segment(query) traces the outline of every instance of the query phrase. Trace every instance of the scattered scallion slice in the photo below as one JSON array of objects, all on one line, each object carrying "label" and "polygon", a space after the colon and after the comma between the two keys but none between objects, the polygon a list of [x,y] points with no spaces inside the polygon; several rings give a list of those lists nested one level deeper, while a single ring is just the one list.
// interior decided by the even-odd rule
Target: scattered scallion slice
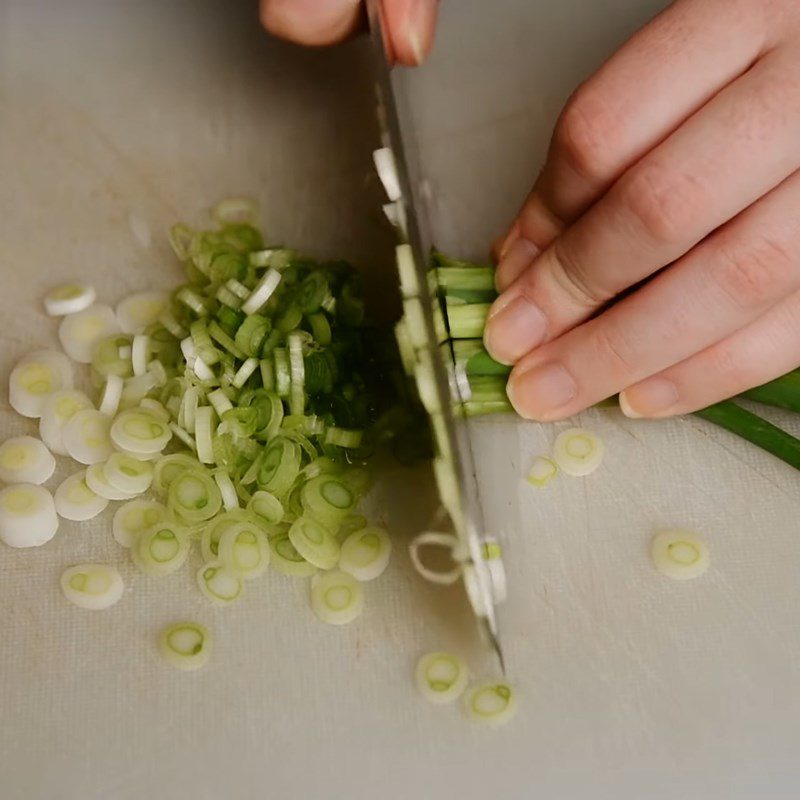
[{"label": "scattered scallion slice", "polygon": [[44,544],[52,539],[58,528],[58,519],[56,515],[56,509],[52,495],[41,486],[23,483],[7,487],[0,492],[0,539],[9,546],[17,548],[36,547]]},{"label": "scattered scallion slice", "polygon": [[92,305],[96,299],[96,292],[93,287],[85,284],[75,283],[60,286],[50,291],[44,298],[44,306],[47,314],[52,317],[65,316],[83,311]]},{"label": "scattered scallion slice", "polygon": [[201,668],[207,664],[210,658],[213,645],[213,640],[209,632],[204,626],[191,622],[182,622],[171,625],[163,630],[159,636],[159,650],[163,658],[174,667],[186,671],[191,671]]},{"label": "scattered scallion slice", "polygon": [[200,568],[197,573],[197,582],[201,592],[215,605],[220,606],[228,605],[239,599],[243,593],[244,587],[242,578],[227,569],[219,561],[213,561]]},{"label": "scattered scallion slice", "polygon": [[41,440],[29,436],[22,436],[9,439],[0,444],[0,480],[9,483],[24,483],[40,485],[46,482],[54,473],[56,464],[55,459]]},{"label": "scattered scallion slice", "polygon": [[706,572],[710,563],[710,551],[708,545],[694,533],[683,530],[673,529],[659,532],[653,538],[651,545],[651,557],[656,568],[665,575],[677,580],[688,580],[698,577]]},{"label": "scattered scallion slice", "polygon": [[31,418],[41,418],[45,406],[50,396],[59,390],[72,388],[73,382],[73,370],[69,361],[63,354],[53,351],[43,350],[28,354],[16,366],[11,372],[9,380],[9,402],[13,409],[23,416]]},{"label": "scattered scallion slice", "polygon": [[152,485],[156,495],[162,498],[166,498],[171,484],[177,477],[189,470],[195,470],[202,469],[200,462],[196,459],[184,453],[177,453],[163,456],[155,463],[153,481]]},{"label": "scattered scallion slice", "polygon": [[172,438],[172,433],[168,425],[154,413],[143,408],[134,408],[120,413],[115,419],[110,428],[110,437],[116,447],[126,452],[145,455],[150,455],[161,453]]},{"label": "scattered scallion slice", "polygon": [[271,559],[271,564],[274,569],[283,574],[293,577],[309,577],[317,573],[318,568],[304,559],[298,552],[290,540],[287,533],[282,533],[269,539],[269,546],[272,554]]},{"label": "scattered scallion slice", "polygon": [[277,270],[270,267],[267,271],[261,278],[249,296],[242,305],[241,309],[246,314],[254,314],[265,305],[277,288],[281,281],[281,274]]},{"label": "scattered scallion slice", "polygon": [[453,702],[462,695],[469,681],[469,670],[465,662],[457,656],[446,652],[431,652],[422,656],[417,663],[415,671],[415,681],[420,692],[426,699],[435,704],[445,704]]},{"label": "scattered scallion slice", "polygon": [[64,349],[68,356],[78,363],[87,364],[91,362],[95,344],[100,340],[120,332],[120,327],[113,309],[105,305],[97,304],[77,313],[64,317],[59,329],[59,338]]},{"label": "scattered scallion slice", "polygon": [[187,530],[182,526],[166,518],[141,533],[132,544],[130,550],[133,561],[144,573],[158,578],[175,572],[186,562],[190,548],[190,539]]},{"label": "scattered scallion slice", "polygon": [[68,455],[63,439],[63,430],[69,420],[79,411],[93,408],[89,398],[82,392],[76,389],[62,389],[49,396],[44,406],[39,424],[39,435],[47,447],[56,455]]},{"label": "scattered scallion slice", "polygon": [[501,604],[505,602],[507,598],[507,580],[501,545],[497,540],[491,537],[487,537],[481,546],[481,554],[488,569],[491,582],[493,600],[497,604]]},{"label": "scattered scallion slice", "polygon": [[209,406],[205,406],[197,409],[195,415],[195,427],[194,432],[198,458],[203,464],[210,464],[214,462],[214,458],[212,440],[212,429],[214,410]]},{"label": "scattered scallion slice", "polygon": [[558,435],[554,444],[553,459],[563,473],[572,476],[586,476],[596,470],[602,462],[604,454],[604,443],[595,433],[584,429],[572,428],[562,432]]},{"label": "scattered scallion slice", "polygon": [[246,580],[252,579],[260,576],[267,570],[270,560],[270,550],[267,538],[263,531],[256,525],[250,522],[239,522],[225,529],[220,537],[218,547],[219,561],[232,573]]},{"label": "scattered scallion slice", "polygon": [[59,486],[54,495],[55,509],[62,518],[74,521],[85,521],[93,518],[105,510],[109,503],[108,499],[98,496],[88,485],[86,479],[86,470],[82,470],[65,479]]},{"label": "scattered scallion slice", "polygon": [[284,508],[280,501],[275,496],[268,492],[260,490],[254,493],[247,506],[247,510],[252,512],[271,524],[278,524],[283,518],[285,513]]},{"label": "scattered scallion slice", "polygon": [[239,508],[239,499],[235,488],[230,476],[223,470],[219,469],[214,471],[213,476],[216,483],[220,491],[224,508],[228,511]]},{"label": "scattered scallion slice", "polygon": [[145,334],[137,334],[133,337],[131,355],[132,370],[134,376],[140,376],[147,373],[149,358],[150,338]]},{"label": "scattered scallion slice", "polygon": [[156,501],[138,499],[127,502],[118,509],[113,517],[112,530],[113,538],[123,547],[128,548],[132,546],[138,535],[156,525],[165,519],[168,512],[164,505]]},{"label": "scattered scallion slice", "polygon": [[487,681],[470,686],[464,696],[464,707],[469,719],[494,727],[500,726],[511,720],[515,715],[518,709],[517,695],[514,687],[504,681]]},{"label": "scattered scallion slice", "polygon": [[341,553],[338,566],[340,570],[346,572],[362,582],[371,581],[382,575],[388,565],[391,554],[391,540],[387,532],[382,528],[371,526],[351,533],[341,546]]},{"label": "scattered scallion slice", "polygon": [[122,597],[124,590],[124,584],[121,576],[117,569],[111,566],[102,564],[83,564],[67,568],[61,575],[60,583],[62,591],[67,600],[81,608],[92,610],[104,610],[116,604]]},{"label": "scattered scallion slice", "polygon": [[89,465],[100,463],[108,459],[113,452],[113,447],[110,432],[112,423],[111,419],[100,411],[92,409],[85,409],[77,412],[71,417],[64,427],[62,435],[65,448],[70,456],[80,464]]},{"label": "scattered scallion slice", "polygon": [[124,382],[123,378],[117,375],[111,374],[107,376],[105,385],[99,405],[99,411],[107,416],[114,417],[119,409],[124,387]]},{"label": "scattered scallion slice", "polygon": [[133,493],[122,491],[112,486],[107,480],[104,469],[104,465],[100,464],[95,464],[87,467],[86,474],[86,484],[94,493],[101,497],[111,501],[128,500],[132,499],[136,495]]},{"label": "scattered scallion slice", "polygon": [[116,313],[122,332],[130,334],[138,334],[142,332],[149,326],[158,321],[160,317],[167,308],[169,297],[168,292],[153,290],[134,294],[124,299],[117,305]]},{"label": "scattered scallion slice", "polygon": [[341,548],[334,536],[324,527],[312,519],[305,517],[299,517],[292,525],[288,533],[289,538],[293,546],[304,559],[320,569],[327,570],[333,569],[339,559]]},{"label": "scattered scallion slice", "polygon": [[534,460],[526,479],[533,487],[541,488],[545,486],[556,476],[558,469],[556,463],[551,459],[545,456],[537,456]]},{"label": "scattered scallion slice", "polygon": [[331,625],[344,625],[353,621],[362,613],[364,605],[363,588],[361,584],[349,574],[336,570],[318,573],[311,578],[311,602],[312,610],[321,621]]},{"label": "scattered scallion slice", "polygon": [[[450,585],[455,583],[462,577],[463,566],[457,557],[460,549],[459,539],[453,534],[437,532],[423,532],[415,537],[409,545],[409,553],[415,570],[424,578],[430,582],[442,585]],[[432,570],[423,563],[420,554],[421,547],[432,546],[447,549],[456,564],[452,569],[445,571]]]},{"label": "scattered scallion slice", "polygon": [[124,493],[136,495],[147,491],[153,481],[154,468],[152,464],[119,452],[111,455],[103,468],[106,480],[111,486]]},{"label": "scattered scallion slice", "polygon": [[193,469],[182,472],[173,479],[169,486],[168,495],[168,508],[179,517],[188,523],[192,524],[206,521],[213,518],[220,510],[222,506],[222,500],[219,488],[209,473],[203,469]]}]

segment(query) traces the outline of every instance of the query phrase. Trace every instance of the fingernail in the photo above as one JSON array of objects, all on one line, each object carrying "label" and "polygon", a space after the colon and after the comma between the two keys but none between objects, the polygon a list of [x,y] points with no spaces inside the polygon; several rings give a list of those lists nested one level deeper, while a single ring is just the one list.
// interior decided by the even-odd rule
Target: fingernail
[{"label": "fingernail", "polygon": [[518,295],[510,299],[501,297],[497,300],[488,317],[484,338],[486,348],[495,360],[510,365],[543,342],[546,334],[547,322],[545,316],[541,310],[523,296]]},{"label": "fingernail", "polygon": [[578,390],[575,381],[563,365],[556,363],[551,363],[530,369],[516,376],[512,374],[507,390],[510,401],[521,417],[543,421],[548,421],[559,416],[559,410],[563,408],[577,396]]},{"label": "fingernail", "polygon": [[671,381],[662,377],[653,377],[625,390],[620,393],[619,400],[620,407],[624,414],[631,418],[652,417],[664,414],[678,402],[679,395],[676,385]]},{"label": "fingernail", "polygon": [[502,255],[495,274],[495,281],[498,291],[503,291],[510,285],[532,264],[541,251],[535,244],[524,238],[518,237],[507,246],[504,255]]},{"label": "fingernail", "polygon": [[430,22],[430,13],[426,7],[427,3],[420,0],[411,0],[408,7],[406,26],[406,37],[415,62],[419,66],[424,62],[427,56],[427,45]]},{"label": "fingernail", "polygon": [[503,240],[498,252],[500,261],[504,258],[511,244],[513,244],[520,236],[519,223],[517,222],[511,228],[506,236]]}]

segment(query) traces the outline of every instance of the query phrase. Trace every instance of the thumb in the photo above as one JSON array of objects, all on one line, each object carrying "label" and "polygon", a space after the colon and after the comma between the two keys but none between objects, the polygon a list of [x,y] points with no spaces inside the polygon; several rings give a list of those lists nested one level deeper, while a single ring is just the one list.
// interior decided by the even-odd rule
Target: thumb
[{"label": "thumb", "polygon": [[361,20],[361,0],[327,0],[323,2],[316,0],[261,0],[260,9],[260,17],[263,25],[271,33],[282,38],[304,45],[317,46],[332,44],[346,38],[356,30]]},{"label": "thumb", "polygon": [[417,66],[423,63],[433,44],[438,6],[438,0],[383,0],[383,12],[390,39],[394,57],[397,61],[407,66]]}]

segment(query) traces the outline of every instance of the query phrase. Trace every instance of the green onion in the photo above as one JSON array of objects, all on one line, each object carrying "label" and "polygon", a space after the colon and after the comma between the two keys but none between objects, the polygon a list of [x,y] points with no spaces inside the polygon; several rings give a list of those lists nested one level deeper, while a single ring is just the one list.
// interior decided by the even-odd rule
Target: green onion
[{"label": "green onion", "polygon": [[338,561],[340,554],[340,545],[332,534],[323,526],[310,518],[300,517],[292,525],[288,533],[289,539],[297,551],[304,559],[320,569],[327,570],[332,569]]},{"label": "green onion", "polygon": [[310,577],[318,571],[317,567],[307,561],[300,555],[291,542],[287,533],[283,533],[269,539],[269,545],[271,552],[271,563],[275,570],[291,577]]},{"label": "green onion", "polygon": [[157,523],[151,528],[142,532],[131,546],[131,555],[134,562],[142,571],[149,575],[159,577],[170,574],[178,570],[185,562],[188,556],[190,548],[190,541],[188,531],[182,526],[165,519]]},{"label": "green onion", "polygon": [[311,582],[311,605],[314,612],[321,621],[333,625],[342,625],[350,623],[362,613],[364,605],[363,594],[363,588],[359,582],[349,574],[336,570],[313,575]]},{"label": "green onion", "polygon": [[240,598],[244,589],[244,585],[242,579],[228,570],[219,562],[214,561],[206,564],[197,571],[197,583],[204,596],[217,606],[227,606]]},{"label": "green onion", "polygon": [[191,524],[209,520],[219,512],[222,506],[221,494],[215,481],[205,470],[197,469],[188,469],[175,477],[169,485],[167,505],[171,512],[186,522]]},{"label": "green onion", "polygon": [[171,625],[162,631],[159,637],[159,650],[163,658],[174,667],[187,671],[195,670],[204,666],[209,660],[213,644],[213,640],[209,632],[204,626],[190,622],[182,622]]},{"label": "green onion", "polygon": [[446,652],[434,652],[423,655],[418,661],[415,671],[415,680],[420,693],[429,701],[436,704],[443,704],[450,703],[456,700],[463,694],[469,680],[469,670],[465,662],[457,656]]},{"label": "green onion", "polygon": [[225,529],[221,535],[218,544],[219,561],[229,572],[242,578],[248,580],[258,577],[264,573],[269,565],[270,553],[267,537],[259,527],[252,522],[245,522],[237,523]]}]

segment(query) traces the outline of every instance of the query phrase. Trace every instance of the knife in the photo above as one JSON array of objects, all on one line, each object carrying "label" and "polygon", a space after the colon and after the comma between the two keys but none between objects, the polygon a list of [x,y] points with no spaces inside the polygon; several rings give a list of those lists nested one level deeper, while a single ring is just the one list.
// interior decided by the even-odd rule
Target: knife
[{"label": "knife", "polygon": [[469,383],[458,373],[446,329],[446,316],[441,304],[435,269],[429,269],[431,238],[426,216],[419,212],[421,183],[418,163],[412,157],[413,151],[404,144],[413,137],[403,93],[399,91],[392,73],[380,0],[366,0],[375,65],[378,119],[384,146],[374,155],[391,202],[387,210],[399,234],[398,261],[407,325],[411,331],[417,366],[415,373],[420,396],[431,418],[436,454],[434,471],[441,501],[448,514],[459,545],[453,556],[463,563],[460,573],[471,606],[483,636],[495,653],[504,673],[505,665],[499,638],[496,605],[501,590],[494,580],[484,555],[494,540],[486,536],[474,459],[466,417],[457,412],[469,398]]}]

